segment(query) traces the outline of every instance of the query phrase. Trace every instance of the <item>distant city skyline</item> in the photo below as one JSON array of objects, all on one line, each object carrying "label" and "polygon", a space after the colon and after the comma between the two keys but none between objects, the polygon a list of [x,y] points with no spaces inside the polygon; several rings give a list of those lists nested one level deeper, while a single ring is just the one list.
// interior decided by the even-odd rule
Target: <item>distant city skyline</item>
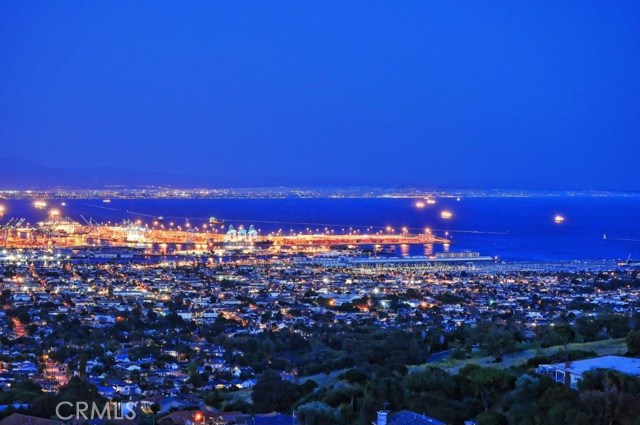
[{"label": "distant city skyline", "polygon": [[[115,180],[121,169],[166,175],[207,177],[207,186],[226,179],[237,185],[339,185],[374,184],[453,188],[487,188],[640,190],[640,174],[636,158],[640,157],[640,42],[640,4],[633,2],[597,3],[582,2],[521,4],[490,2],[483,4],[423,3],[327,3],[287,2],[278,4],[137,2],[80,4],[6,2],[0,5],[0,129],[1,157],[20,157],[55,169],[111,169]],[[2,180],[21,166],[16,163],[0,174]],[[46,172],[36,175],[47,184]]]}]

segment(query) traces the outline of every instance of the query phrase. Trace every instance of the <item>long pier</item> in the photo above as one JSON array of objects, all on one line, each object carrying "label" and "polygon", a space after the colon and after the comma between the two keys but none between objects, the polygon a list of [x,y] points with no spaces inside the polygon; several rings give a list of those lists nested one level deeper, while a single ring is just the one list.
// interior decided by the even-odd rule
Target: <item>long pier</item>
[{"label": "long pier", "polygon": [[175,244],[192,245],[205,249],[226,244],[245,243],[281,246],[311,246],[390,245],[447,244],[449,240],[435,235],[428,231],[414,235],[406,231],[399,234],[389,232],[385,233],[381,232],[364,234],[353,232],[346,234],[320,233],[293,233],[289,234],[275,233],[263,235],[256,232],[252,234],[220,233],[216,230],[163,228],[143,226],[130,223],[123,225],[90,224],[84,225],[65,218],[59,218],[38,223],[35,227],[17,227],[5,226],[0,229],[0,247],[11,248],[80,247],[99,245],[118,246]]}]

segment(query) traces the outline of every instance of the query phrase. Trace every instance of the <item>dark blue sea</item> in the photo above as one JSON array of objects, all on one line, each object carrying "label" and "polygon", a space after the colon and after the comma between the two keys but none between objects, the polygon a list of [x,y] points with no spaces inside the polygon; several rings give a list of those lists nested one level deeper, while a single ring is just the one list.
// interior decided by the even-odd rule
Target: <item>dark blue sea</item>
[{"label": "dark blue sea", "polygon": [[[98,200],[49,200],[49,207],[60,208],[64,214],[82,222],[81,215],[102,222],[117,222],[126,219],[150,222],[153,216],[163,216],[166,223],[184,224],[187,219],[195,226],[205,222],[212,216],[225,220],[225,224],[249,226],[253,224],[264,233],[280,229],[284,231],[331,228],[335,233],[348,232],[350,227],[366,232],[368,227],[379,230],[391,225],[399,231],[403,226],[418,232],[428,227],[441,236],[447,231],[452,240],[451,251],[473,250],[485,255],[496,255],[505,260],[547,261],[621,259],[640,257],[640,197],[561,197],[499,198],[439,198],[436,204],[417,209],[415,199],[236,199],[168,200],[113,200],[108,204]],[[8,200],[2,202],[6,209],[2,222],[12,217],[24,217],[33,223],[46,216],[46,211],[33,208],[33,201],[21,200]],[[450,220],[443,220],[440,215],[444,209],[454,214]],[[554,217],[557,213],[565,217],[564,224],[554,224]],[[412,247],[411,254],[424,254],[424,247]]]}]

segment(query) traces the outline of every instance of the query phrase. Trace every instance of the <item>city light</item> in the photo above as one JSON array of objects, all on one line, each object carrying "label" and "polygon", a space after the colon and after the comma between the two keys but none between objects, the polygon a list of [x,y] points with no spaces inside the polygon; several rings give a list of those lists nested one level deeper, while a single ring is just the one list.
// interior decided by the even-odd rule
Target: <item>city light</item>
[{"label": "city light", "polygon": [[637,94],[640,88],[639,32],[640,2],[582,2],[579,7],[541,7],[534,2],[473,6],[448,2],[337,4],[275,4],[260,8],[228,1],[190,7],[179,2],[130,2],[116,9],[104,2],[47,2],[43,8],[15,0],[0,13],[3,65],[0,69],[4,111],[0,132],[3,147],[0,162],[0,425],[77,424],[195,425],[466,424],[507,423],[640,425],[640,181],[634,161],[638,151]]}]

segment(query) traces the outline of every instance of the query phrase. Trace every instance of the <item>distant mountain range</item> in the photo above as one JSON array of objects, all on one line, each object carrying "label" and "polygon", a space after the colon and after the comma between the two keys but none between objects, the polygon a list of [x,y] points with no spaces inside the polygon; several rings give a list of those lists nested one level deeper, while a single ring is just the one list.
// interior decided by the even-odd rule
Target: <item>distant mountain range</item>
[{"label": "distant mountain range", "polygon": [[[44,165],[20,156],[0,157],[0,190],[22,190],[87,189],[99,189],[112,188],[129,189],[159,187],[188,189],[201,188],[274,188],[278,187],[323,189],[330,188],[390,188],[384,182],[368,180],[353,181],[318,179],[301,179],[294,176],[285,177],[232,175],[211,176],[175,174],[166,172],[139,170],[115,167],[64,168]],[[499,190],[514,190],[535,191],[540,190],[563,191],[571,188],[556,187],[543,189],[535,188],[499,188]],[[419,187],[425,190],[438,190],[437,186],[424,187],[410,184],[392,186],[397,189],[413,189]],[[484,190],[488,188],[480,187],[460,187],[449,185],[444,187],[448,190]]]},{"label": "distant mountain range", "polygon": [[[0,190],[15,189],[19,190],[34,189],[46,190],[59,188],[74,189],[101,189],[109,187],[139,188],[144,187],[202,188],[287,186],[294,187],[316,187],[337,186],[341,183],[323,180],[273,178],[268,176],[253,177],[239,176],[208,176],[186,175],[111,167],[65,168],[48,166],[40,164],[20,156],[0,157]],[[366,185],[374,182],[351,182],[355,185]]]}]

